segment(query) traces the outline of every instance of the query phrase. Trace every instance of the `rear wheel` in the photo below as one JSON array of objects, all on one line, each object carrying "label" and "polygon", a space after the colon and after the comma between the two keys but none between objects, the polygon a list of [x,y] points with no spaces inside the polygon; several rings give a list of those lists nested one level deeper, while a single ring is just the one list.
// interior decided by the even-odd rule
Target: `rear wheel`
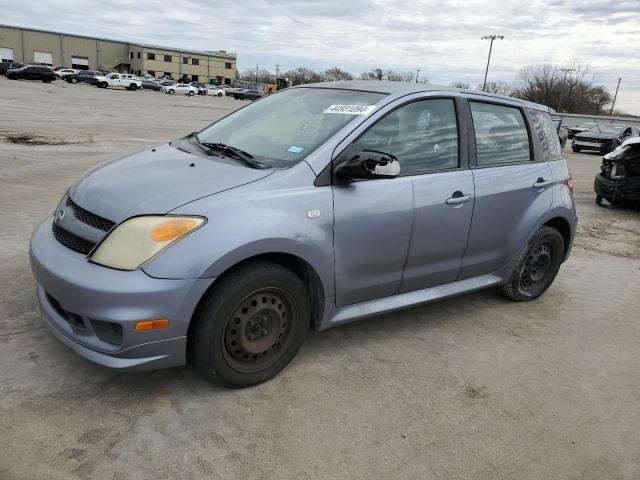
[{"label": "rear wheel", "polygon": [[242,266],[225,277],[203,301],[194,320],[195,326],[189,337],[190,349],[195,366],[206,376],[229,386],[244,387],[264,382],[279,373],[295,356],[306,338],[310,322],[310,309],[308,297],[304,283],[293,272],[277,264],[269,262],[260,262]]},{"label": "rear wheel", "polygon": [[175,94],[175,90],[171,89],[167,92],[170,94]]},{"label": "rear wheel", "polygon": [[222,93],[218,93],[217,96],[220,97],[222,96]]},{"label": "rear wheel", "polygon": [[71,78],[70,81],[70,83],[75,84],[79,83],[78,82],[78,79],[76,78]]},{"label": "rear wheel", "polygon": [[543,226],[535,233],[519,256],[509,281],[501,287],[502,292],[510,299],[516,301],[530,301],[542,295],[552,283],[558,273],[564,254],[564,241],[562,235],[554,228],[547,226]]},{"label": "rear wheel", "polygon": [[130,90],[132,91],[136,91],[137,89],[137,85],[135,84],[131,84],[129,87]]}]

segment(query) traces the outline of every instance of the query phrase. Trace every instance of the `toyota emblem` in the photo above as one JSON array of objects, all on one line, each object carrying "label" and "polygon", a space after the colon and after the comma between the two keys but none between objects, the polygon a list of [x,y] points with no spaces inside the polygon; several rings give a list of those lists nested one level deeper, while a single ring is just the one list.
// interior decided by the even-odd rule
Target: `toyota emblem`
[{"label": "toyota emblem", "polygon": [[55,214],[54,219],[54,223],[59,223],[65,216],[65,209],[61,209]]}]

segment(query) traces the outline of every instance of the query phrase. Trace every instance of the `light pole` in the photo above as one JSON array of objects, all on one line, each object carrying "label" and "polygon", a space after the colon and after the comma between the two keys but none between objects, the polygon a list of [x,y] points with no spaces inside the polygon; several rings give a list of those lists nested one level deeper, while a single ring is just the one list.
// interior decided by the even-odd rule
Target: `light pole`
[{"label": "light pole", "polygon": [[279,70],[280,66],[280,64],[276,64],[275,67],[275,76],[276,84],[279,82],[277,82]]},{"label": "light pole", "polygon": [[617,97],[618,92],[621,81],[621,78],[618,78],[618,81],[612,104],[610,111],[610,115],[612,115]]},{"label": "light pole", "polygon": [[418,77],[421,70],[420,69],[416,69],[416,83],[418,83]]},{"label": "light pole", "polygon": [[490,46],[487,63],[482,90],[485,91],[488,71],[491,55],[492,51],[492,47],[494,40],[499,39],[504,39],[504,35],[486,35],[480,38],[484,40],[489,39],[490,41]]}]

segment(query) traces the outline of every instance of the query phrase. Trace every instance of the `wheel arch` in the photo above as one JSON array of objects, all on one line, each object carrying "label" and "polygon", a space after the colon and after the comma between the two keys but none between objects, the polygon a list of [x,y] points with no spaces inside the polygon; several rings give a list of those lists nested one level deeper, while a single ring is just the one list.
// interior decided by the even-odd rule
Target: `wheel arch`
[{"label": "wheel arch", "polygon": [[559,231],[562,236],[564,245],[564,255],[563,262],[565,258],[566,258],[570,248],[572,236],[572,230],[569,221],[563,217],[559,216],[548,219],[542,226],[549,226]]},{"label": "wheel arch", "polygon": [[[227,266],[216,278],[212,284],[201,297],[192,315],[188,329],[187,335],[188,339],[195,331],[198,315],[206,298],[213,293],[222,280],[241,267],[254,262],[267,261],[277,264],[291,271],[301,279],[307,289],[311,306],[310,328],[318,330],[324,311],[325,287],[317,270],[306,260],[300,256],[290,253],[276,251],[256,254],[245,258]],[[187,351],[187,359],[191,353]]]}]

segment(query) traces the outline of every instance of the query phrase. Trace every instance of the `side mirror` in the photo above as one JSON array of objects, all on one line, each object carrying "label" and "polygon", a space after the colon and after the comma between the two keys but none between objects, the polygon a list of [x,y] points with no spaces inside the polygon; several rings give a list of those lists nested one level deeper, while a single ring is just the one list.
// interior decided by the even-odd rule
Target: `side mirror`
[{"label": "side mirror", "polygon": [[337,175],[344,179],[365,178],[372,179],[395,178],[400,174],[400,164],[397,158],[393,155],[384,152],[372,150],[363,150],[338,168]]}]

